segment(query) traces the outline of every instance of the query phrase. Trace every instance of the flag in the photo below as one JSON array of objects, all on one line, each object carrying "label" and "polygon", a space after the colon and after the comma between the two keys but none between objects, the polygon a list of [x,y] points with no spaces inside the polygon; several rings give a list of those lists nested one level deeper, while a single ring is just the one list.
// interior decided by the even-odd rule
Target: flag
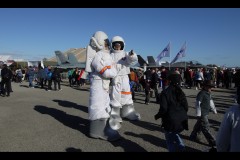
[{"label": "flag", "polygon": [[175,62],[179,59],[183,57],[185,57],[186,45],[186,41],[180,50],[177,54],[175,58],[172,60],[171,64]]},{"label": "flag", "polygon": [[224,64],[224,66],[223,64],[221,68],[224,70],[226,69],[226,64]]},{"label": "flag", "polygon": [[155,61],[158,62],[164,57],[170,57],[170,42],[157,57]]}]

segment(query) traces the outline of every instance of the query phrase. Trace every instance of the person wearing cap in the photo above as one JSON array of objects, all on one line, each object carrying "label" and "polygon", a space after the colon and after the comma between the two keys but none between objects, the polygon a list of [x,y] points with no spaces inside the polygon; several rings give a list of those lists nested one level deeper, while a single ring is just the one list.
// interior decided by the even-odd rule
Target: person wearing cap
[{"label": "person wearing cap", "polygon": [[196,109],[197,122],[195,124],[192,133],[191,131],[190,139],[193,141],[199,142],[200,140],[198,135],[202,132],[207,140],[209,144],[211,147],[215,147],[216,146],[216,142],[215,138],[212,134],[209,129],[209,125],[208,116],[210,111],[213,111],[214,114],[217,114],[217,110],[216,109],[213,101],[211,95],[211,90],[214,86],[214,84],[212,84],[211,80],[205,80],[203,84],[203,87],[201,91],[197,94],[196,101],[195,105]]},{"label": "person wearing cap", "polygon": [[240,125],[239,121],[240,117],[240,95],[237,99],[237,105],[234,105],[229,108],[226,112],[222,121],[219,129],[217,133],[216,143],[217,147],[217,152],[240,152]]},{"label": "person wearing cap", "polygon": [[170,74],[167,78],[169,81],[169,85],[166,89],[161,92],[160,97],[160,108],[158,113],[154,116],[155,120],[162,118],[162,127],[164,128],[166,141],[169,152],[184,151],[185,151],[185,146],[183,141],[179,135],[179,133],[183,131],[184,130],[188,130],[188,118],[187,114],[188,110],[188,104],[187,99],[184,92],[182,90],[180,86],[180,79],[181,79],[179,74]]}]

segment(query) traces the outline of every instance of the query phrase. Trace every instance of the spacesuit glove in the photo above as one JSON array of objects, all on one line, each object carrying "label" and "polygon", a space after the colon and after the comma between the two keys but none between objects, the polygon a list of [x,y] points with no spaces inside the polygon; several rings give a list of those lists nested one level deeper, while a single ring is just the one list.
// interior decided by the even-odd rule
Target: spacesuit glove
[{"label": "spacesuit glove", "polygon": [[129,53],[129,57],[130,56],[134,55],[134,53],[132,49]]}]

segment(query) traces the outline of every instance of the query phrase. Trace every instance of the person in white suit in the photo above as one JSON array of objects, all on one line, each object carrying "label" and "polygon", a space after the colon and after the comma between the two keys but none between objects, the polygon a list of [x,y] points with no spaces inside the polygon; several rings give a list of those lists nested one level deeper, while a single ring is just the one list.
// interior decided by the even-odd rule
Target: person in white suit
[{"label": "person in white suit", "polygon": [[119,139],[120,135],[117,130],[114,130],[109,124],[110,115],[111,111],[110,103],[109,90],[110,78],[116,77],[117,73],[116,70],[113,66],[113,61],[110,55],[110,45],[108,37],[105,33],[101,31],[97,31],[93,36],[90,41],[90,43],[87,48],[87,54],[86,67],[85,71],[90,72],[90,94],[88,111],[90,123],[90,131],[89,135],[93,138],[98,138],[109,141],[114,141]]},{"label": "person in white suit", "polygon": [[110,100],[111,98],[110,104],[112,108],[112,115],[114,115],[114,118],[113,123],[115,127],[119,129],[121,126],[122,118],[126,118],[130,120],[140,120],[140,114],[135,111],[134,107],[131,93],[130,89],[129,78],[128,74],[130,74],[130,66],[135,64],[138,62],[138,58],[136,53],[135,53],[131,50],[129,53],[124,51],[125,44],[123,38],[119,36],[116,36],[112,38],[111,44],[112,48],[111,55],[115,63],[117,71],[117,76],[114,77],[112,83],[112,90],[110,94]]}]

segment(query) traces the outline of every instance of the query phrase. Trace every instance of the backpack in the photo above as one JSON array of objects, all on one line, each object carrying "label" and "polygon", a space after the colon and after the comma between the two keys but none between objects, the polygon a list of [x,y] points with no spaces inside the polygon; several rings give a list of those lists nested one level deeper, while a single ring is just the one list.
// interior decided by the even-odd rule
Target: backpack
[{"label": "backpack", "polygon": [[55,74],[55,79],[56,81],[60,81],[61,79],[60,75],[59,74]]},{"label": "backpack", "polygon": [[52,72],[48,72],[47,74],[47,78],[49,81],[52,77]]},{"label": "backpack", "polygon": [[52,79],[58,81],[60,81],[61,77],[60,76],[57,72],[53,72],[52,75]]}]

